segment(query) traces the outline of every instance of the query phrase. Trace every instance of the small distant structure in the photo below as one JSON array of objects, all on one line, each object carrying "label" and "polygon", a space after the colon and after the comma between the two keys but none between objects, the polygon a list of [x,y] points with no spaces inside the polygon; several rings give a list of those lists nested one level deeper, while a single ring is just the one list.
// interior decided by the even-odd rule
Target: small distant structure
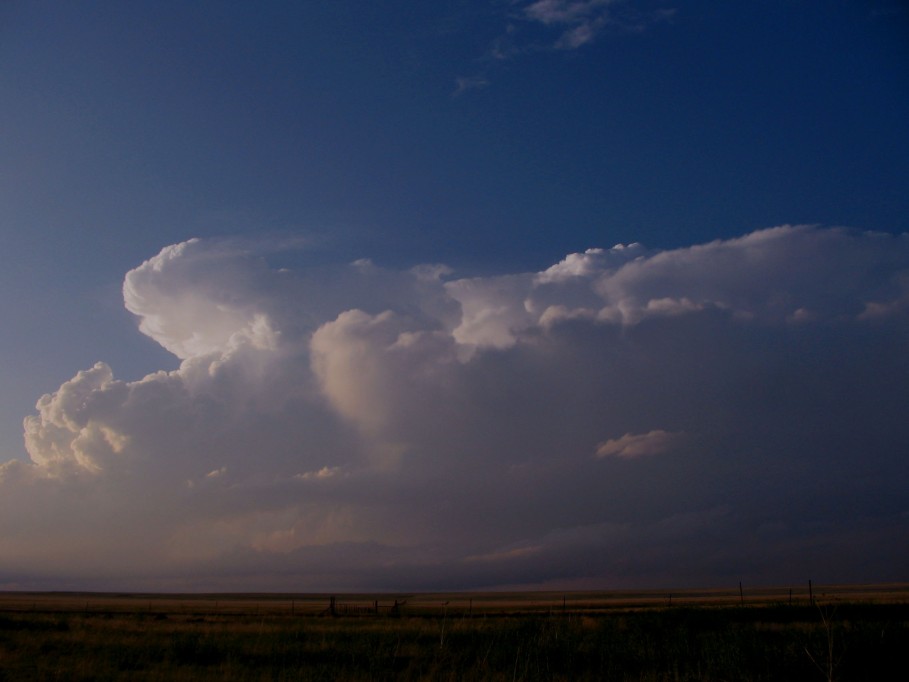
[{"label": "small distant structure", "polygon": [[348,616],[359,616],[380,615],[382,609],[387,610],[387,615],[392,616],[400,616],[402,607],[408,603],[406,599],[402,600],[394,599],[393,605],[381,605],[378,600],[374,600],[373,605],[363,604],[347,604],[338,602],[335,596],[330,596],[329,606],[318,615],[323,616],[329,616],[333,617]]}]

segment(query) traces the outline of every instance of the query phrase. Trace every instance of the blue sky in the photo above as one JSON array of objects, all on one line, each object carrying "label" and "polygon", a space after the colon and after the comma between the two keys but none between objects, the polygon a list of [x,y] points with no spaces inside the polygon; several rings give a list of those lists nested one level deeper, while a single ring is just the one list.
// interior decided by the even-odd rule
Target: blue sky
[{"label": "blue sky", "polygon": [[[908,557],[888,555],[909,514],[901,498],[905,430],[907,246],[909,193],[909,12],[896,1],[679,3],[630,0],[451,1],[434,3],[14,2],[0,9],[0,315],[0,461],[9,460],[0,484],[28,488],[34,501],[8,502],[7,564],[0,563],[0,585],[85,585],[94,568],[38,572],[43,557],[65,565],[71,551],[48,528],[86,496],[100,501],[79,527],[107,551],[101,519],[120,514],[132,534],[142,529],[172,551],[150,574],[109,558],[125,586],[232,587],[235,574],[257,575],[258,587],[286,587],[291,575],[313,587],[334,556],[378,545],[398,571],[347,576],[325,588],[403,586],[427,560],[439,562],[440,587],[545,584],[653,584],[674,579],[634,563],[660,545],[668,523],[725,530],[692,532],[691,548],[746,527],[799,571],[835,560],[835,550],[816,559],[805,547],[844,548],[861,536],[869,556],[890,560],[892,573],[845,564],[836,579],[873,579],[904,575]],[[438,516],[417,491],[448,475],[481,510],[491,494],[451,462],[472,460],[466,449],[500,465],[496,531],[472,541],[473,515]],[[821,531],[795,528],[802,508],[769,469],[804,484],[823,459],[785,460],[804,449],[836,453],[828,495],[852,512]],[[109,395],[152,390],[141,378],[161,370],[160,381],[189,401],[176,423],[157,402],[144,423]],[[194,437],[203,394],[238,411],[236,433]],[[684,561],[678,580],[705,583],[733,575],[752,548],[698,564]],[[190,518],[148,521],[147,510],[127,502],[142,482]],[[162,455],[166,445],[140,437],[150,426],[187,436],[180,446],[199,466],[185,470]],[[201,495],[201,483],[233,478],[230,489],[255,487],[247,502]],[[811,446],[765,432],[797,416],[812,431]],[[263,476],[313,484],[347,481],[328,491],[265,490]],[[589,575],[575,575],[546,553],[561,547],[568,557],[594,557]],[[395,506],[431,520],[396,536]],[[616,380],[642,410],[653,404],[653,423],[621,408]],[[645,490],[669,485],[673,476],[694,486],[657,502]],[[567,512],[559,500],[580,481],[599,481]],[[684,410],[685,403],[725,412],[723,427]],[[211,540],[205,556],[174,550],[203,536]],[[370,343],[408,350],[408,362],[383,356]],[[639,559],[611,565],[604,557],[618,546]],[[30,447],[23,447],[23,418],[38,414]],[[792,513],[761,517],[760,496]],[[530,438],[522,426],[531,415],[550,428]],[[850,456],[873,441],[870,469]],[[382,503],[363,495],[364,480],[385,491]],[[765,477],[739,490],[738,482],[766,464]],[[170,498],[189,480],[200,499]],[[783,579],[785,571],[754,570],[755,580]],[[703,369],[713,344],[720,375]],[[804,504],[826,509],[821,487]],[[438,441],[411,422],[436,423]],[[524,497],[549,513],[538,517],[519,502]],[[290,436],[300,441],[300,461],[285,448]],[[451,542],[432,545],[432,524]],[[65,384],[100,361],[106,368]],[[415,367],[442,383],[422,384]],[[267,400],[259,382],[277,382]],[[481,394],[486,412],[467,406]],[[34,406],[47,393],[46,414]]]}]

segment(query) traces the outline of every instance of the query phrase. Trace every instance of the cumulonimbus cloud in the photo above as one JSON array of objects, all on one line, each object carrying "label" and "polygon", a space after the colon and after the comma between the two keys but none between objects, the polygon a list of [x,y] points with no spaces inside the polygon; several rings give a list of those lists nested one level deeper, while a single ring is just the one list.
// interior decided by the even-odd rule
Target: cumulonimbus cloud
[{"label": "cumulonimbus cloud", "polygon": [[[830,579],[891,579],[907,569],[905,506],[909,327],[909,236],[785,225],[726,240],[661,252],[637,244],[573,253],[542,271],[460,279],[442,265],[393,272],[366,261],[296,271],[273,268],[263,250],[197,239],[167,248],[126,274],[123,299],[145,333],[182,360],[178,369],[123,382],[101,361],[42,398],[24,424],[29,461],[0,464],[0,584],[10,585],[297,589],[480,587],[507,584],[651,584],[660,580],[707,582],[753,570],[767,580],[783,580],[787,571],[836,568]],[[872,576],[857,556],[877,558]],[[766,559],[755,564],[755,543]]]}]

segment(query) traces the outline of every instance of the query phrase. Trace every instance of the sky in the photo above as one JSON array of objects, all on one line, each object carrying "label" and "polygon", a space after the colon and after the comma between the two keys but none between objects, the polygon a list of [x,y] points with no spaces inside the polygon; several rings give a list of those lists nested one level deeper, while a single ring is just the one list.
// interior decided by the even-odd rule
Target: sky
[{"label": "sky", "polygon": [[12,2],[0,6],[0,496],[0,589],[61,589],[282,591],[626,588],[896,581],[909,577],[909,9],[895,0],[725,2],[654,0],[445,0],[438,2]]}]

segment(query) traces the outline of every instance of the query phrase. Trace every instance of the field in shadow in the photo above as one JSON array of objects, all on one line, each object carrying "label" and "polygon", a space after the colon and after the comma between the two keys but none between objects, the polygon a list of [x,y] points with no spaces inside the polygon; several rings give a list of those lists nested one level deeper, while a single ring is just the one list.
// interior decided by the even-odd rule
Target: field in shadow
[{"label": "field in shadow", "polygon": [[[748,603],[738,594],[738,604],[688,603],[679,595],[671,607],[667,603],[606,608],[594,593],[561,598],[554,595],[338,595],[335,616],[328,615],[326,595],[215,595],[181,598],[177,595],[63,595],[10,593],[0,596],[0,680],[665,680],[886,680],[893,670],[902,670],[909,645],[909,602],[896,596],[849,601],[841,598]],[[343,604],[355,604],[349,615],[338,614]],[[408,602],[395,612],[386,607],[394,602]]]}]

